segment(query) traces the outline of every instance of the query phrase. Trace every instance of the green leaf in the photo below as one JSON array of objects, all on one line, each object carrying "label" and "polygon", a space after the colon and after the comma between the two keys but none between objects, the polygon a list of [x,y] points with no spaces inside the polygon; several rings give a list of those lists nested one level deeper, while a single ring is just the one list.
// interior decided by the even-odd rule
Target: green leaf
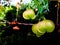
[{"label": "green leaf", "polygon": [[9,10],[13,10],[12,6],[8,6],[10,7],[5,7],[5,12],[6,14]]},{"label": "green leaf", "polygon": [[44,9],[48,10],[48,0],[34,0],[34,2],[38,9],[38,11],[41,15],[43,12],[43,10],[46,10]]},{"label": "green leaf", "polygon": [[5,16],[4,12],[0,12],[0,20],[4,20]]},{"label": "green leaf", "polygon": [[0,32],[0,35],[2,35],[2,32]]}]

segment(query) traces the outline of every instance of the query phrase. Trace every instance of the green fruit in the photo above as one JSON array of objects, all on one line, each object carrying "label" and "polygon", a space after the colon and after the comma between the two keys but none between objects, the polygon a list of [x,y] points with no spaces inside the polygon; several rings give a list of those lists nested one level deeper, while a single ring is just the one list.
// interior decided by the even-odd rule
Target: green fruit
[{"label": "green fruit", "polygon": [[45,34],[43,33],[37,33],[36,36],[38,37],[40,37]]},{"label": "green fruit", "polygon": [[37,23],[36,25],[35,23],[32,27],[32,31],[35,35],[36,34],[37,37],[39,37],[43,35],[45,33],[43,32],[38,29]]},{"label": "green fruit", "polygon": [[35,23],[32,27],[32,32],[35,34],[37,34],[37,27]]},{"label": "green fruit", "polygon": [[49,32],[53,32],[55,28],[55,25],[53,21],[49,20],[44,20],[44,21],[46,24],[46,31]]},{"label": "green fruit", "polygon": [[55,28],[55,26],[53,22],[54,21],[48,20],[44,20],[40,22],[38,22],[38,29],[43,32],[47,32],[45,31],[49,32],[53,32]]},{"label": "green fruit", "polygon": [[46,26],[44,22],[45,21],[40,21],[42,22],[38,22],[37,24],[39,31],[43,32],[44,34],[46,31]]},{"label": "green fruit", "polygon": [[39,37],[43,35],[47,32],[50,33],[48,32],[53,32],[55,28],[55,26],[53,22],[54,21],[48,20],[44,20],[39,22],[38,23],[33,25],[32,27],[32,31],[35,35],[36,34],[37,37]]},{"label": "green fruit", "polygon": [[35,15],[34,11],[31,9],[29,9],[23,12],[23,18],[27,20],[30,20],[33,19],[31,20],[35,19],[36,16]]}]

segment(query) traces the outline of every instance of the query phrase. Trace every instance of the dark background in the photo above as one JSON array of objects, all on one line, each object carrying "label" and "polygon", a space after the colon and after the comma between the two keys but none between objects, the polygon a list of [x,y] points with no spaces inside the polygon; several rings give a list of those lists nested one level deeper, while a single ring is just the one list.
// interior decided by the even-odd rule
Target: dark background
[{"label": "dark background", "polygon": [[[56,20],[57,12],[57,7],[54,6],[57,4],[57,1],[51,1],[49,4],[50,13],[49,11],[48,15],[46,15],[47,20],[48,19],[52,19],[50,20],[54,21],[55,25],[56,25],[55,29],[52,33],[46,33],[42,36],[38,38],[39,37],[33,36],[33,34],[31,30],[31,26],[29,26],[17,25],[21,28],[20,29],[19,31],[15,31],[11,28],[15,25],[9,27],[9,29],[8,27],[2,36],[2,40],[1,45],[2,45],[6,44],[4,45],[51,45],[58,44],[56,45],[60,44],[59,42],[60,40],[60,32],[58,31],[60,31],[58,26],[56,24]],[[30,33],[30,35],[26,35],[29,33]],[[59,17],[60,17],[60,16],[59,15]],[[3,44],[3,43],[4,43],[4,44]]]}]

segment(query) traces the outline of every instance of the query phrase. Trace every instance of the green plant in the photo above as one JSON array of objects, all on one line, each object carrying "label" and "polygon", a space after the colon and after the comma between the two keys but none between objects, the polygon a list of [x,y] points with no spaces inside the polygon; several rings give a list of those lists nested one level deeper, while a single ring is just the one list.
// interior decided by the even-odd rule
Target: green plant
[{"label": "green plant", "polygon": [[[15,21],[15,24],[14,24],[13,23],[11,24],[11,27],[12,25],[16,25],[16,24],[19,25],[19,24],[22,24],[22,25],[29,25],[33,21],[33,22],[36,21],[38,22],[42,20],[45,20],[46,18],[45,18],[45,14],[47,14],[49,10],[49,3],[48,3],[48,0],[32,0],[31,3],[29,3],[27,5],[24,5],[24,4],[17,4],[17,6],[14,7],[14,6],[9,5],[8,7],[2,6],[0,7],[0,25],[1,27],[3,26],[3,27],[6,27],[6,23],[7,21],[10,21],[6,19],[6,17],[7,15],[12,15],[13,17],[12,18],[15,18],[16,20],[13,19],[13,21],[12,22],[14,22]],[[46,31],[45,31],[45,26],[44,25],[48,25],[46,27],[50,28],[50,30],[48,31],[48,29],[47,29],[47,32],[50,32],[50,31],[52,32],[54,30],[54,26],[52,27],[53,28],[53,30],[51,29],[51,27],[48,27],[52,25],[49,25],[49,23],[46,22],[44,23],[44,21],[42,21],[43,23],[38,23],[37,27],[36,25],[32,26],[32,31],[33,31],[33,33],[35,33],[36,34],[36,36],[41,36],[41,35],[45,34]],[[26,24],[23,22],[23,20],[27,22],[29,21],[29,23]],[[32,10],[29,10],[29,9],[32,9]],[[20,23],[22,21],[23,23]],[[16,27],[13,27],[13,28],[16,28]],[[17,20],[18,18],[19,20]],[[45,23],[47,23],[47,24],[45,24]],[[2,30],[1,28],[0,30]],[[9,16],[8,16],[9,19]],[[32,18],[32,21],[31,21]],[[26,19],[28,19],[26,20]],[[33,25],[33,23],[32,24]],[[41,25],[41,24],[43,24]],[[37,29],[37,28],[39,28]],[[27,11],[28,10],[28,11]],[[25,11],[25,12],[24,12]],[[24,18],[24,19],[23,19]],[[11,19],[10,19],[11,20]],[[31,21],[31,22],[30,21]],[[3,22],[3,23],[2,23]],[[5,23],[4,23],[5,22]],[[11,23],[11,22],[10,23]],[[20,29],[20,28],[19,28]],[[36,29],[35,29],[36,28]],[[38,30],[38,31],[37,31]]]},{"label": "green plant", "polygon": [[[40,19],[45,17],[45,14],[47,14],[49,10],[49,5],[48,7],[49,3],[48,0],[32,0],[31,3],[29,3],[27,8],[31,8],[35,10],[36,10],[37,8],[36,18],[37,20],[41,20]],[[36,12],[36,11],[35,11],[35,12]]]},{"label": "green plant", "polygon": [[0,39],[1,41],[1,37],[4,32],[5,32],[5,28],[7,27],[6,23],[8,22],[6,19],[6,13],[11,10],[13,10],[12,6],[7,7],[5,6],[0,5]]},{"label": "green plant", "polygon": [[36,15],[35,17],[35,13],[33,9],[29,9],[23,12],[23,18],[27,20],[31,20],[35,19]]}]

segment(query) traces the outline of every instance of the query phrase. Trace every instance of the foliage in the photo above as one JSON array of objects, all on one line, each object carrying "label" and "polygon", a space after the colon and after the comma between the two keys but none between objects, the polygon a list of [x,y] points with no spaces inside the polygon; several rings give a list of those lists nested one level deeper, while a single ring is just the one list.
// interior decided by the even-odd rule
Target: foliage
[{"label": "foliage", "polygon": [[37,9],[38,10],[34,12],[36,13],[35,16],[36,14],[36,19],[34,20],[37,20],[44,19],[46,14],[48,14],[49,8],[49,4],[48,0],[32,0],[31,3],[27,3],[29,4],[25,7],[26,9],[33,8],[31,9],[35,10]]},{"label": "foliage", "polygon": [[[32,31],[31,31],[32,29],[31,30],[32,26],[22,26],[21,24],[20,27],[21,30],[20,31],[16,31],[16,32],[11,29],[16,25],[9,25],[5,23],[8,21],[10,22],[9,19],[11,20],[10,18],[16,18],[16,13],[17,13],[17,10],[16,10],[17,8],[15,6],[12,6],[10,5],[7,7],[6,6],[3,6],[2,5],[0,6],[0,41],[3,41],[1,40],[3,38],[1,36],[7,32],[7,34],[6,34],[7,36],[5,36],[5,38],[3,37],[5,40],[10,40],[11,43],[13,43],[13,41],[15,40],[14,38],[16,37],[16,40],[19,40],[20,41],[20,40],[24,40],[22,38],[24,38],[24,36],[26,36],[26,35],[30,35],[30,36],[41,36],[41,35],[44,35],[41,33],[37,31],[35,31],[35,29],[37,27],[33,26],[34,27],[33,29],[33,31],[35,31],[34,33],[37,33],[37,35],[33,34]],[[22,24],[24,24],[25,22],[29,22],[28,24],[30,24],[31,23],[30,20],[29,21],[24,19],[23,19],[23,16],[22,16],[24,11],[26,11],[27,9],[33,9],[34,12],[36,17],[34,20],[32,20],[33,22],[32,24],[35,23],[34,21],[38,22],[42,19],[44,20],[45,19],[45,14],[47,14],[49,10],[49,6],[48,6],[48,0],[32,0],[31,3],[29,3],[25,5],[25,4],[21,4],[19,5],[18,14],[17,16],[19,16],[17,17],[18,18],[18,22],[23,22]],[[6,29],[7,26],[6,25],[8,25],[8,27],[9,27],[8,29]],[[17,35],[19,39],[17,39]],[[13,21],[16,21],[13,19]],[[19,26],[20,23],[19,24],[17,24]],[[27,36],[27,39],[29,36]],[[11,27],[9,27],[9,26],[11,26]],[[11,28],[10,30],[9,28]],[[28,34],[31,33],[31,34]],[[8,41],[5,41],[8,42]],[[28,30],[30,30],[28,31]],[[19,40],[19,39],[21,39]],[[29,14],[29,13],[28,13]],[[7,16],[8,15],[8,16]],[[31,16],[30,16],[31,17]],[[7,17],[7,18],[6,18]],[[23,20],[24,20],[24,21]],[[36,29],[37,30],[37,29]],[[7,30],[7,31],[6,31]],[[20,32],[21,31],[21,32]],[[10,33],[10,34],[9,33]],[[8,34],[8,35],[7,34]],[[11,35],[10,34],[11,34]],[[10,36],[9,35],[10,35]],[[5,38],[6,38],[6,39]],[[8,38],[8,39],[7,39]],[[11,39],[11,40],[10,40]]]},{"label": "foliage", "polygon": [[0,5],[0,42],[1,40],[2,37],[1,37],[4,32],[5,32],[5,28],[7,27],[6,24],[6,20],[7,22],[6,18],[6,14],[9,10],[13,10],[12,6],[7,7],[5,6]]}]

